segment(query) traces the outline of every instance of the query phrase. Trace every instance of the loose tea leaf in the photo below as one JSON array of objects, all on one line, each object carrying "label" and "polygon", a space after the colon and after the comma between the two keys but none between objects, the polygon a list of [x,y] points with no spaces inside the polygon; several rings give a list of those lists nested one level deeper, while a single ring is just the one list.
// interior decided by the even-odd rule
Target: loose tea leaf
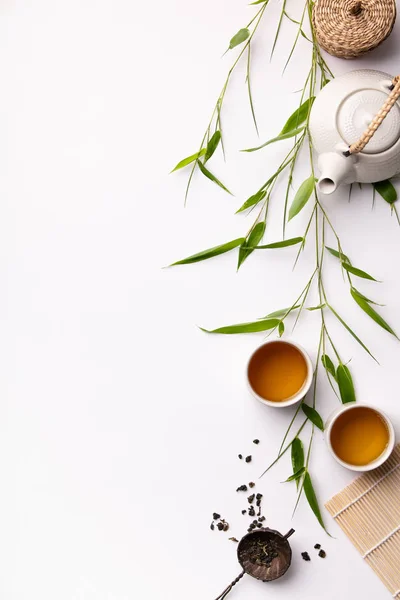
[{"label": "loose tea leaf", "polygon": [[311,176],[303,182],[297,192],[290,208],[289,213],[289,221],[301,211],[304,207],[313,193],[315,184],[315,179],[313,175],[309,175]]},{"label": "loose tea leaf", "polygon": [[269,140],[263,144],[257,147],[245,149],[241,151],[249,153],[257,151],[273,143],[284,140],[289,139],[298,135],[303,132],[305,128],[301,127],[296,129],[280,135],[276,137]]},{"label": "loose tea leaf", "polygon": [[231,195],[233,195],[218,178],[209,171],[201,161],[198,161],[197,163],[201,171],[205,177],[212,181],[225,191]]},{"label": "loose tea leaf", "polygon": [[325,369],[331,374],[334,379],[336,379],[336,372],[335,367],[332,361],[328,355],[324,354],[321,358],[322,363]]},{"label": "loose tea leaf", "polygon": [[253,322],[245,323],[222,327],[214,330],[208,330],[200,327],[201,330],[207,333],[230,334],[252,333],[266,331],[274,328],[278,326],[280,321],[277,319],[266,319]]},{"label": "loose tea leaf", "polygon": [[247,199],[243,205],[235,212],[239,213],[251,207],[256,205],[260,202],[266,198],[267,192],[264,190],[262,190],[253,195]]},{"label": "loose tea leaf", "polygon": [[388,180],[378,182],[374,183],[373,184],[374,189],[382,196],[385,201],[391,205],[396,201],[398,197],[397,192],[392,183]]},{"label": "loose tea leaf", "polygon": [[397,337],[396,333],[393,330],[389,325],[370,305],[366,298],[362,296],[353,288],[351,290],[351,294],[353,298],[363,311],[372,319],[379,325],[384,329],[396,337]]},{"label": "loose tea leaf", "polygon": [[295,245],[297,245],[305,240],[304,239],[303,237],[297,237],[289,239],[278,242],[268,244],[255,247],[254,249],[275,249],[287,247]]},{"label": "loose tea leaf", "polygon": [[356,401],[356,397],[352,377],[348,367],[346,365],[340,364],[337,369],[337,380],[340,394],[341,398],[343,404]]},{"label": "loose tea leaf", "polygon": [[305,473],[305,467],[302,467],[301,469],[286,479],[283,483],[300,480],[301,476]]},{"label": "loose tea leaf", "polygon": [[284,335],[285,327],[283,322],[282,320],[279,324],[278,329],[279,337],[282,337],[283,333]]},{"label": "loose tea leaf", "polygon": [[342,262],[342,265],[345,270],[356,276],[373,281],[377,282],[379,280],[377,280],[373,277],[364,271],[360,269],[356,268],[349,264],[345,262]]},{"label": "loose tea leaf", "polygon": [[238,264],[237,268],[239,269],[241,265],[246,259],[253,251],[255,246],[260,242],[265,232],[266,224],[264,221],[256,224],[250,233],[247,239],[241,245],[239,251]]},{"label": "loose tea leaf", "polygon": [[322,527],[326,531],[325,525],[321,514],[318,502],[309,472],[307,471],[304,477],[304,491],[309,504],[317,519]]},{"label": "loose tea leaf", "polygon": [[322,431],[324,431],[324,427],[323,420],[319,413],[314,408],[309,405],[302,403],[302,409],[304,413],[311,422]]},{"label": "loose tea leaf", "polygon": [[315,97],[313,96],[309,98],[290,116],[285,125],[279,135],[285,134],[294,130],[298,129],[307,119],[314,101]]},{"label": "loose tea leaf", "polygon": [[245,240],[245,238],[239,238],[228,242],[208,249],[171,264],[170,266],[173,266],[185,264],[190,264],[208,259],[219,255],[227,252],[241,245]]},{"label": "loose tea leaf", "polygon": [[248,28],[243,28],[238,31],[232,38],[229,45],[229,49],[232,49],[246,41],[250,35],[250,32]]},{"label": "loose tea leaf", "polygon": [[207,147],[205,154],[204,162],[206,162],[211,158],[218,146],[221,140],[221,133],[218,129],[213,135],[209,141]]},{"label": "loose tea leaf", "polygon": [[171,172],[172,173],[183,168],[187,166],[199,158],[205,155],[206,153],[206,149],[204,148],[198,152],[186,158],[179,162],[176,166]]}]

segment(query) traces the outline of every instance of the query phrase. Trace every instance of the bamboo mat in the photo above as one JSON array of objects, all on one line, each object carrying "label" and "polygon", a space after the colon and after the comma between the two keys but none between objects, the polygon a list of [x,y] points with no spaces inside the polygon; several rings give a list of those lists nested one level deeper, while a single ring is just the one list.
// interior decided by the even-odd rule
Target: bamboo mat
[{"label": "bamboo mat", "polygon": [[380,578],[395,599],[400,600],[400,444],[398,444],[390,458],[383,466],[360,477],[333,498],[325,505],[329,512],[345,533],[364,559]]}]

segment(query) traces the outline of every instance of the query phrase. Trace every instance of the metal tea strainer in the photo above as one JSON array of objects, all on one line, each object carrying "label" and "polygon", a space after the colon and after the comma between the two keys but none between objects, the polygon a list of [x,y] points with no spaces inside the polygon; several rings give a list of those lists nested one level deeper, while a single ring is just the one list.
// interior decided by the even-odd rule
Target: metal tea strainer
[{"label": "metal tea strainer", "polygon": [[246,574],[264,582],[272,581],[279,578],[285,574],[289,568],[291,563],[292,553],[288,538],[295,532],[292,528],[285,536],[277,531],[267,528],[263,528],[251,532],[244,536],[240,541],[237,550],[238,560],[243,570],[240,574],[215,600],[223,600],[240,580]]}]

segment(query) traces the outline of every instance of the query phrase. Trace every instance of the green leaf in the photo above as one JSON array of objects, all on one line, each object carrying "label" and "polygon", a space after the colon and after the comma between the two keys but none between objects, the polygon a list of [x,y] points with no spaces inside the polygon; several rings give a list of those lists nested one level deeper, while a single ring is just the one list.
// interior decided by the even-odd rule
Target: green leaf
[{"label": "green leaf", "polygon": [[222,182],[213,175],[205,166],[201,161],[198,161],[197,163],[203,175],[215,183],[225,191],[231,195],[233,195],[222,183]]},{"label": "green leaf", "polygon": [[337,380],[339,388],[341,399],[343,404],[356,401],[354,386],[351,374],[347,366],[342,364],[340,364],[337,369]]},{"label": "green leaf", "polygon": [[296,245],[303,242],[304,241],[304,237],[297,237],[277,242],[268,244],[255,247],[254,249],[275,249],[287,247],[291,246]]},{"label": "green leaf", "polygon": [[313,96],[305,101],[289,118],[280,133],[280,135],[288,133],[293,131],[299,128],[307,119],[313,103],[316,98]]},{"label": "green leaf", "polygon": [[281,483],[286,483],[288,482],[295,481],[299,480],[306,470],[305,467],[302,467],[301,469],[289,477],[283,482]]},{"label": "green leaf", "polygon": [[379,364],[375,357],[374,357],[370,351],[362,341],[355,333],[340,316],[333,308],[331,305],[327,305],[331,311],[345,328],[361,346],[373,359],[373,360]]},{"label": "green leaf", "polygon": [[304,181],[301,185],[296,194],[289,211],[289,221],[295,216],[299,213],[306,204],[311,196],[314,190],[315,182],[316,181],[312,173],[309,178]]},{"label": "green leaf", "polygon": [[325,525],[322,517],[318,502],[309,472],[307,471],[304,477],[304,491],[309,504],[313,512],[321,526],[326,531]]},{"label": "green leaf", "polygon": [[229,49],[232,49],[246,41],[250,35],[250,32],[248,28],[243,28],[238,31],[232,38],[229,45]]},{"label": "green leaf", "polygon": [[253,252],[253,247],[257,246],[261,240],[264,234],[266,226],[266,224],[264,221],[257,223],[250,233],[248,237],[242,244],[239,250],[238,267],[237,265],[238,270],[246,258]]},{"label": "green leaf", "polygon": [[284,335],[285,327],[283,321],[280,321],[278,328],[279,337],[282,337],[283,333]]},{"label": "green leaf", "polygon": [[176,166],[171,172],[172,173],[187,166],[199,158],[205,155],[206,151],[205,147],[198,152],[186,158],[179,162]]},{"label": "green leaf", "polygon": [[257,151],[275,142],[284,140],[289,139],[296,136],[304,131],[305,127],[301,127],[299,128],[291,131],[284,134],[281,134],[274,138],[269,140],[265,143],[257,147],[242,150],[242,152],[248,152],[248,153]]},{"label": "green leaf", "polygon": [[284,317],[285,316],[290,312],[299,308],[300,306],[301,305],[297,305],[283,309],[281,309],[267,315],[266,318]]},{"label": "green leaf", "polygon": [[211,158],[218,146],[221,140],[221,133],[218,129],[209,140],[205,154],[204,162],[206,162]]},{"label": "green leaf", "polygon": [[349,259],[345,254],[341,253],[334,249],[327,246],[325,246],[328,251],[334,256],[343,262],[349,263],[350,265],[350,261]]},{"label": "green leaf", "polygon": [[388,180],[377,182],[373,184],[374,189],[383,197],[385,201],[391,205],[398,199],[397,192],[392,183]]},{"label": "green leaf", "polygon": [[210,248],[201,252],[190,256],[184,259],[178,261],[169,266],[185,264],[189,264],[205,260],[219,255],[229,251],[241,245],[246,238],[239,238],[224,244]]},{"label": "green leaf", "polygon": [[309,307],[306,309],[309,311],[313,311],[322,309],[327,305],[324,303],[317,306],[311,307]]},{"label": "green leaf", "polygon": [[336,371],[333,362],[328,355],[324,354],[321,358],[321,361],[326,371],[330,373],[335,380],[336,380]]},{"label": "green leaf", "polygon": [[235,212],[239,213],[253,206],[254,206],[266,198],[267,193],[265,190],[261,190],[247,199],[243,205]]},{"label": "green leaf", "polygon": [[391,334],[397,338],[396,334],[386,321],[371,307],[366,298],[361,295],[353,288],[351,288],[351,294],[353,298],[363,311],[381,327]]},{"label": "green leaf", "polygon": [[354,267],[348,263],[344,262],[342,265],[344,269],[352,274],[361,278],[366,279],[377,282],[379,280],[377,280],[370,275],[364,271]]},{"label": "green leaf", "polygon": [[324,426],[322,418],[318,412],[314,408],[309,405],[303,403],[301,406],[304,413],[311,422],[322,431],[324,431]]},{"label": "green leaf", "polygon": [[353,287],[352,289],[357,293],[359,297],[363,298],[366,302],[379,306],[385,306],[385,305],[378,303],[370,299],[357,290]]},{"label": "green leaf", "polygon": [[253,333],[265,331],[272,329],[278,326],[280,321],[277,319],[265,319],[257,321],[245,323],[222,327],[214,330],[208,330],[203,328],[199,328],[203,331],[207,333],[230,334]]},{"label": "green leaf", "polygon": [[[291,445],[291,459],[292,463],[293,473],[297,473],[299,471],[303,468],[305,464],[304,449],[302,441],[296,437],[293,441]],[[298,481],[296,481],[297,486],[298,488]]]}]

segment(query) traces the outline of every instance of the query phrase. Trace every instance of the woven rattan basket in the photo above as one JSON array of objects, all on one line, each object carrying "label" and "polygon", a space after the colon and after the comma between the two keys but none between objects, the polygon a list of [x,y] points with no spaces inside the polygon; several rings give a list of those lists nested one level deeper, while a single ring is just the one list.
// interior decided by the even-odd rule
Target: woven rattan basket
[{"label": "woven rattan basket", "polygon": [[313,9],[313,23],[317,39],[321,47],[333,56],[349,59],[354,58],[377,47],[391,34],[396,18],[396,0],[316,0]]}]

